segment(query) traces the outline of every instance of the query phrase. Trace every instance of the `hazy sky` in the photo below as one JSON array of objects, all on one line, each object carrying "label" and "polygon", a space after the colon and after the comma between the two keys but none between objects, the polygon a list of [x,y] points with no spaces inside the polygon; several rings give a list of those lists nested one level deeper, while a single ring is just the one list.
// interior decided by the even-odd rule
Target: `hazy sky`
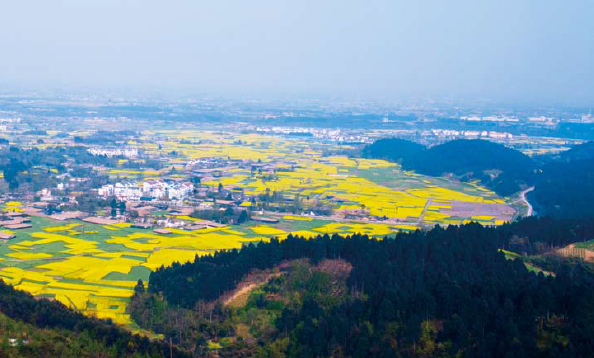
[{"label": "hazy sky", "polygon": [[528,101],[561,101],[591,105],[594,99],[594,0],[488,0],[450,1],[298,0],[289,1],[161,0],[69,0],[7,1],[0,3],[0,85],[9,87],[120,88],[209,91],[220,93],[343,95],[394,98],[486,98]]}]

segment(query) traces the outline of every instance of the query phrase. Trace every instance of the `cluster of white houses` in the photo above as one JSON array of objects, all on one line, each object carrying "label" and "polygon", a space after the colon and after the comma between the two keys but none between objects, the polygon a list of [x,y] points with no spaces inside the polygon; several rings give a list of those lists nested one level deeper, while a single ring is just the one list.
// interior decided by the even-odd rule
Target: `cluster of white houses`
[{"label": "cluster of white houses", "polygon": [[134,148],[91,148],[87,151],[93,155],[104,155],[109,157],[118,156],[122,156],[130,158],[137,157],[138,155],[138,149]]},{"label": "cluster of white houses", "polygon": [[193,193],[194,187],[193,183],[187,182],[161,181],[144,181],[140,182],[128,182],[104,185],[97,190],[97,194],[105,198],[114,196],[119,200],[135,202],[142,201],[181,201]]}]

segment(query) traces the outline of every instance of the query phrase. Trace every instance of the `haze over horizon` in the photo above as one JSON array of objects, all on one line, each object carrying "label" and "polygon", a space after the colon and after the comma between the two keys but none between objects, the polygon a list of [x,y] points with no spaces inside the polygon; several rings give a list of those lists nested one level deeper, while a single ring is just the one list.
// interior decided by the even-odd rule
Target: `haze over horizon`
[{"label": "haze over horizon", "polygon": [[594,81],[593,2],[573,0],[570,4],[550,1],[374,1],[370,2],[312,1],[225,1],[202,3],[186,0],[171,2],[133,0],[124,2],[112,0],[82,2],[72,0],[10,2],[2,6],[1,30],[0,86],[26,88],[118,88],[213,92],[222,93],[340,95],[391,98],[454,98],[465,99],[488,98],[507,101],[553,102],[590,106],[594,100],[591,86]]}]

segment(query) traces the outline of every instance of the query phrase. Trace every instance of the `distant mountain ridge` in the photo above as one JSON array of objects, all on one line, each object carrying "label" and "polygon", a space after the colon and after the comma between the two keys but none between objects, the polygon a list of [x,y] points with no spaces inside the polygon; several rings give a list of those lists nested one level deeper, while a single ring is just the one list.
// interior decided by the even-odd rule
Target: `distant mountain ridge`
[{"label": "distant mountain ridge", "polygon": [[482,140],[455,140],[429,148],[406,140],[392,138],[379,140],[363,149],[363,157],[385,159],[401,163],[404,170],[412,170],[425,175],[438,176],[450,173],[455,175],[463,181],[478,180],[484,185],[502,196],[508,196],[528,186],[535,186],[535,190],[529,194],[529,198],[540,215],[570,218],[587,217],[594,217],[594,172],[594,142],[588,142],[577,146],[554,157],[546,157],[538,162],[518,151],[499,144]]},{"label": "distant mountain ridge", "polygon": [[443,173],[448,172],[461,175],[467,172],[478,172],[497,169],[507,172],[514,171],[520,171],[524,172],[534,168],[534,163],[532,159],[520,152],[497,143],[481,140],[455,140],[443,144],[432,147],[423,152],[423,162],[416,163],[416,167],[425,172],[435,175],[439,175]]},{"label": "distant mountain ridge", "polygon": [[415,160],[417,160],[420,154],[427,149],[425,146],[411,141],[397,138],[389,138],[387,139],[381,139],[376,141],[372,144],[367,146],[363,149],[363,156],[366,157],[378,159],[384,159],[401,163],[405,162],[407,163],[411,163]]},{"label": "distant mountain ridge", "polygon": [[519,190],[522,183],[530,176],[536,165],[532,159],[520,152],[500,144],[482,140],[455,140],[429,148],[419,144],[401,139],[391,138],[389,139],[381,139],[363,149],[363,155],[370,158],[378,158],[391,160],[402,164],[403,169],[415,171],[425,175],[438,176],[451,173],[464,179],[478,179],[501,195],[509,195]]}]

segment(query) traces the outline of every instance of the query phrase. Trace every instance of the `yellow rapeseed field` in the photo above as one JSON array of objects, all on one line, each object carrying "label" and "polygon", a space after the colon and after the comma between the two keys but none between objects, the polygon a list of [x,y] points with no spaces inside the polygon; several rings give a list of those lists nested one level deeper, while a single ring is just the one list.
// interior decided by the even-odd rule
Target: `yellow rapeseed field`
[{"label": "yellow rapeseed field", "polygon": [[[457,224],[471,220],[491,225],[502,225],[501,217],[482,215],[467,217],[452,217],[453,203],[480,204],[504,203],[503,199],[476,183],[460,183],[455,186],[442,185],[438,179],[403,171],[400,165],[381,160],[354,158],[340,155],[322,156],[324,150],[340,148],[333,144],[305,142],[299,139],[255,134],[237,134],[192,130],[144,131],[139,140],[128,143],[149,155],[160,156],[165,153],[176,152],[176,157],[161,170],[102,169],[110,177],[153,179],[186,177],[182,171],[189,161],[201,158],[228,158],[244,161],[247,165],[223,169],[223,175],[200,184],[216,188],[221,183],[225,189],[241,188],[245,197],[240,199],[242,207],[252,210],[251,196],[280,191],[286,198],[298,198],[306,204],[321,203],[332,208],[337,219],[284,213],[277,216],[281,223],[270,225],[255,224],[251,221],[240,226],[193,230],[173,229],[166,235],[131,228],[129,223],[98,225],[71,222],[37,226],[11,241],[6,253],[0,253],[0,279],[35,295],[51,296],[68,306],[90,315],[111,319],[120,324],[132,325],[126,309],[138,277],[147,278],[150,271],[177,262],[191,261],[197,256],[209,255],[217,250],[237,249],[248,243],[277,237],[283,239],[290,235],[308,237],[337,233],[348,235],[358,233],[381,237],[401,231],[415,230],[422,225]],[[249,165],[259,161],[274,169],[262,173],[250,170]],[[2,210],[21,210],[22,203],[14,201],[2,204]],[[373,219],[351,220],[352,215],[371,214]],[[188,216],[168,216],[191,223],[197,220]],[[176,172],[170,172],[173,165]]]}]

